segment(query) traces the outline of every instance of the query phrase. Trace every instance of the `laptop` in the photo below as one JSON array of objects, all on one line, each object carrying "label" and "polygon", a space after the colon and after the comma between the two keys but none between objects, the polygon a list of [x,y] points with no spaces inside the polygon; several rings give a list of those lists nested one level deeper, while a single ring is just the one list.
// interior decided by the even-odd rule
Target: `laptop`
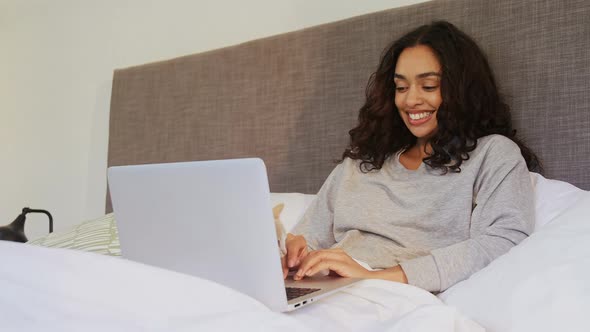
[{"label": "laptop", "polygon": [[266,168],[262,160],[257,158],[155,164],[109,167],[108,179],[111,198],[117,222],[122,256],[127,259],[211,280],[246,294],[258,300],[274,311],[284,312],[303,307],[358,280],[333,276],[316,276],[295,282],[289,275],[284,281],[272,210]]}]

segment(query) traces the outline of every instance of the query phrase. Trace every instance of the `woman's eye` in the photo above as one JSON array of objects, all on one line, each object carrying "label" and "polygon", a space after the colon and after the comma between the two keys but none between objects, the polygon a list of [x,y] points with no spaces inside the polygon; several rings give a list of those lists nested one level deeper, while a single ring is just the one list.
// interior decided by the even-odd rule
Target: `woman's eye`
[{"label": "woman's eye", "polygon": [[435,86],[423,86],[423,89],[426,91],[433,91],[437,89],[439,87]]},{"label": "woman's eye", "polygon": [[396,91],[399,92],[403,92],[408,88],[406,87],[396,87]]}]

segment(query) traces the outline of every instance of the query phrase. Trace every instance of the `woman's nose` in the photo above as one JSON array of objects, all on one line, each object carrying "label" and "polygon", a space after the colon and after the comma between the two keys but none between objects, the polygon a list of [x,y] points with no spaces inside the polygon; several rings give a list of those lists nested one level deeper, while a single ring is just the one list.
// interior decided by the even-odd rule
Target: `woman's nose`
[{"label": "woman's nose", "polygon": [[406,103],[409,108],[419,105],[422,103],[422,99],[420,93],[417,88],[411,87],[410,87],[407,92],[406,97]]}]

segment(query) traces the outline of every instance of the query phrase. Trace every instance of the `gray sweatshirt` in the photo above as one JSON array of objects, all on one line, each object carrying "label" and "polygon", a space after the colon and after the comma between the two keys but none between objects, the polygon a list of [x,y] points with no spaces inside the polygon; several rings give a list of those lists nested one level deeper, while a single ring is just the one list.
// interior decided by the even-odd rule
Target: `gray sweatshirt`
[{"label": "gray sweatshirt", "polygon": [[346,159],[332,171],[303,217],[291,233],[304,235],[310,249],[341,248],[353,258],[367,263],[373,268],[387,268],[400,264],[411,284],[432,292],[442,291],[479,270],[520,242],[532,232],[534,224],[533,191],[526,164],[517,145],[504,136],[491,135],[479,139],[477,147],[461,165],[461,172],[443,174],[422,163],[417,170],[408,170],[399,161],[399,154],[388,158],[381,169],[363,173],[359,169],[360,161]]}]

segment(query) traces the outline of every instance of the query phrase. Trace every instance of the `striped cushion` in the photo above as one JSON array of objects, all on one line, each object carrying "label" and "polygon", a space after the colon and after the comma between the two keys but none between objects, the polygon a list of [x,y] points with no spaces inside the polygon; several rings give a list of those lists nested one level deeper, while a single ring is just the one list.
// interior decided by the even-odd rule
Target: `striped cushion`
[{"label": "striped cushion", "polygon": [[115,256],[120,256],[120,248],[116,224],[113,212],[102,217],[84,222],[76,226],[69,231],[64,233],[52,233],[44,237],[27,242],[30,244],[48,247],[73,249]]}]

